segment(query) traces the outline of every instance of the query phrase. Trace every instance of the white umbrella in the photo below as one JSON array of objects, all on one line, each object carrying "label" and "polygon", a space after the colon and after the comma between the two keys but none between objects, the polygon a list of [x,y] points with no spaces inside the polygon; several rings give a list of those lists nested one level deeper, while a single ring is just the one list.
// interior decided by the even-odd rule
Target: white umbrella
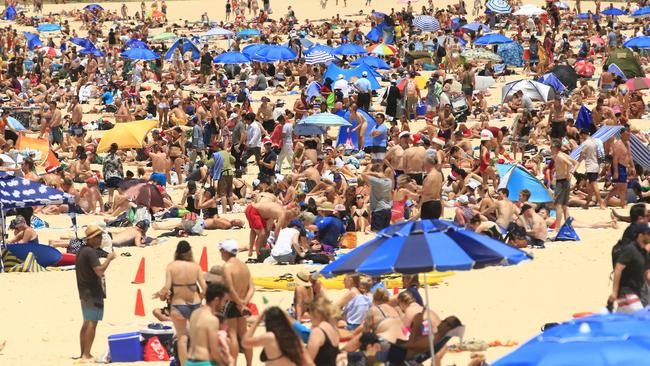
[{"label": "white umbrella", "polygon": [[508,14],[512,12],[512,7],[504,0],[488,0],[486,6],[488,9],[495,13],[502,14]]},{"label": "white umbrella", "polygon": [[225,29],[220,27],[214,27],[200,36],[205,37],[224,36],[229,37],[234,35],[234,32]]},{"label": "white umbrella", "polygon": [[440,30],[440,24],[438,20],[431,16],[427,15],[421,15],[414,18],[413,23],[414,26],[424,32],[435,32]]},{"label": "white umbrella", "polygon": [[516,10],[513,14],[513,15],[520,16],[538,16],[546,13],[546,11],[534,5],[528,4],[521,6],[517,11]]}]

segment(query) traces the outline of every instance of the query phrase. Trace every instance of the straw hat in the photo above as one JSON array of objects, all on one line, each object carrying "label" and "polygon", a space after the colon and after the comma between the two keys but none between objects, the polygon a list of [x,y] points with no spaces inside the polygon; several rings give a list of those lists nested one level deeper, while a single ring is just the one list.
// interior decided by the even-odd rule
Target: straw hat
[{"label": "straw hat", "polygon": [[334,211],[334,206],[332,202],[326,201],[317,207],[317,211],[332,212]]},{"label": "straw hat", "polygon": [[104,232],[99,226],[90,224],[86,228],[85,233],[86,239],[90,239],[96,237],[100,235]]},{"label": "straw hat", "polygon": [[295,277],[295,281],[298,285],[307,287],[311,286],[311,284],[310,280],[311,276],[309,272],[305,271],[301,271],[297,273]]}]

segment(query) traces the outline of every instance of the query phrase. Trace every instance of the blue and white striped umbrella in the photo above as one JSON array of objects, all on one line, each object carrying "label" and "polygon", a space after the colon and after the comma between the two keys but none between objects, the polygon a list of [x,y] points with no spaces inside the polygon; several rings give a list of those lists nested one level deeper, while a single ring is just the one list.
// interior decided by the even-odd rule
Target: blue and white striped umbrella
[{"label": "blue and white striped umbrella", "polygon": [[325,112],[312,115],[298,122],[297,125],[305,124],[319,126],[323,127],[342,126],[349,126],[352,124],[345,119],[335,114]]},{"label": "blue and white striped umbrella", "polygon": [[531,259],[527,253],[484,235],[461,228],[450,222],[438,220],[419,220],[395,224],[377,233],[377,237],[345,254],[323,268],[320,273],[326,276],[331,276],[348,273],[361,273],[371,276],[377,276],[388,273],[399,273],[406,274],[427,273],[431,271],[470,270],[492,265],[512,265]]},{"label": "blue and white striped umbrella", "polygon": [[421,15],[414,18],[413,23],[414,26],[424,32],[435,32],[440,30],[440,24],[438,20],[431,16],[427,15]]},{"label": "blue and white striped umbrella", "polygon": [[504,0],[488,0],[486,4],[486,7],[490,10],[495,13],[503,14],[507,14],[512,13],[512,7]]},{"label": "blue and white striped umbrella", "polygon": [[630,16],[636,18],[643,18],[650,17],[650,7],[643,7],[633,12]]},{"label": "blue and white striped umbrella", "polygon": [[310,53],[309,55],[305,56],[305,63],[310,65],[324,63],[328,63],[335,59],[330,53],[323,51],[318,51],[318,50]]}]

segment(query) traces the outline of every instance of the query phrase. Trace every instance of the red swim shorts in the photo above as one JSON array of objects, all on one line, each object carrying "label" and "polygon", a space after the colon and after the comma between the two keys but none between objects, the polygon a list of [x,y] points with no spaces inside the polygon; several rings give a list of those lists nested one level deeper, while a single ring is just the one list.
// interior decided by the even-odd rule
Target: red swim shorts
[{"label": "red swim shorts", "polygon": [[248,205],[245,210],[245,215],[247,219],[249,225],[251,229],[257,230],[261,230],[266,229],[266,222],[264,218],[260,214],[258,210],[252,205]]}]

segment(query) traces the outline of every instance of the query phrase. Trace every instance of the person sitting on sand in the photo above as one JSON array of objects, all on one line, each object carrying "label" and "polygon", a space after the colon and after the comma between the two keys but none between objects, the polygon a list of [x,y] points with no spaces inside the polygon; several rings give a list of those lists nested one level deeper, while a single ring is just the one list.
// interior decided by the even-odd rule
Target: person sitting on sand
[{"label": "person sitting on sand", "polygon": [[293,316],[299,321],[309,317],[308,311],[309,307],[316,297],[322,296],[326,296],[324,288],[318,279],[318,273],[316,272],[312,274],[306,271],[300,271],[295,276],[296,286],[294,290],[293,303],[292,307],[293,309]]},{"label": "person sitting on sand", "polygon": [[39,242],[38,235],[35,230],[28,225],[24,217],[18,214],[15,219],[12,220],[8,228],[14,230],[14,237],[7,241],[11,244],[17,243],[21,244],[30,243],[38,244]]},{"label": "person sitting on sand", "polygon": [[370,280],[364,276],[363,278],[358,274],[347,274],[344,279],[344,285],[347,291],[335,304],[338,308],[342,309],[344,317],[346,321],[346,329],[351,331],[360,326],[372,304],[372,300],[368,295],[371,285]]},{"label": "person sitting on sand", "polygon": [[111,234],[113,246],[116,247],[130,247],[135,246],[139,247],[152,246],[157,244],[157,240],[146,236],[146,233],[150,225],[147,219],[136,222],[135,226],[126,228],[121,232]]},{"label": "person sitting on sand", "polygon": [[323,366],[333,366],[337,365],[337,357],[339,353],[339,349],[340,337],[336,327],[336,320],[339,314],[338,307],[325,297],[317,297],[311,304],[309,310],[311,318],[312,328],[307,345],[308,354],[316,365]]},{"label": "person sitting on sand", "polygon": [[543,217],[538,214],[530,205],[524,204],[521,208],[520,215],[518,221],[526,230],[528,245],[533,247],[544,248],[544,242],[546,241],[548,233],[548,226]]},{"label": "person sitting on sand", "polygon": [[79,202],[79,206],[85,213],[94,214],[98,214],[99,212],[103,212],[104,204],[103,199],[98,187],[98,180],[94,177],[86,179],[86,186],[83,187],[79,193],[80,200]]}]

